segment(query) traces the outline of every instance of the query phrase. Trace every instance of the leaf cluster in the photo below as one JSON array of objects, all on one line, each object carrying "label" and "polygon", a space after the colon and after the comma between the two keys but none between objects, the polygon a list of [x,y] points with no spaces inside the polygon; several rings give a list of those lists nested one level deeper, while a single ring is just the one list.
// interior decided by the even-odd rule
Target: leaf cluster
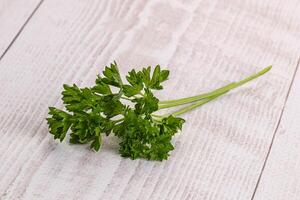
[{"label": "leaf cluster", "polygon": [[63,141],[66,137],[67,133],[70,133],[70,143],[75,144],[89,144],[91,149],[97,151],[100,149],[103,137],[112,134],[119,138],[119,153],[124,157],[129,157],[133,159],[142,158],[150,160],[162,160],[168,158],[170,151],[174,149],[171,141],[174,134],[178,132],[182,127],[184,119],[170,115],[162,117],[152,114],[159,109],[159,99],[154,96],[153,91],[163,89],[162,83],[168,79],[169,74],[169,70],[162,70],[158,64],[152,72],[150,66],[139,71],[131,70],[126,77],[127,82],[123,84],[116,61],[109,66],[106,66],[102,74],[97,76],[94,86],[87,88],[80,88],[76,85],[63,85],[62,100],[66,109],[60,109],[52,107],[49,108],[49,118],[47,118],[50,133],[57,139]]}]

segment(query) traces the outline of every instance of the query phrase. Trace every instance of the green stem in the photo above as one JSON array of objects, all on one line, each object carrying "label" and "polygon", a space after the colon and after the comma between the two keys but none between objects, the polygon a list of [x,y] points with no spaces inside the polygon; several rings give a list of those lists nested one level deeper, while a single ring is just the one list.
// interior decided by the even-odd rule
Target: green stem
[{"label": "green stem", "polygon": [[205,104],[211,101],[224,94],[228,92],[229,91],[225,91],[225,92],[218,94],[209,98],[204,99],[189,106],[187,106],[174,112],[170,114],[168,114],[164,117],[171,115],[173,115],[175,117],[185,113],[192,110]]},{"label": "green stem", "polygon": [[160,101],[159,104],[159,109],[162,109],[177,106],[193,102],[216,96],[216,95],[223,94],[228,91],[238,87],[250,81],[259,77],[269,71],[272,67],[273,66],[268,66],[262,70],[238,82],[234,82],[210,92],[194,96],[185,98],[177,99],[178,100]]},{"label": "green stem", "polygon": [[161,115],[151,114],[152,118],[153,117],[161,118],[162,116]]}]

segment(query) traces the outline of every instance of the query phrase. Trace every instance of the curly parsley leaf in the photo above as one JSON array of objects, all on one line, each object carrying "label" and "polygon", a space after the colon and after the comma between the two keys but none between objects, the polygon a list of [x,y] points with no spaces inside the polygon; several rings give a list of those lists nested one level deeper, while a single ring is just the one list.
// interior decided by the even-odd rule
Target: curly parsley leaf
[{"label": "curly parsley leaf", "polygon": [[106,66],[104,71],[103,72],[104,78],[102,78],[102,81],[107,84],[113,86],[117,87],[121,87],[123,85],[121,77],[119,73],[118,67],[116,62],[110,64],[110,67]]},{"label": "curly parsley leaf", "polygon": [[51,115],[51,117],[47,119],[49,127],[49,131],[53,136],[54,134],[54,139],[58,139],[62,142],[65,137],[67,132],[72,124],[71,115],[65,112],[60,110],[53,107],[49,107],[49,115]]},{"label": "curly parsley leaf", "polygon": [[134,99],[133,101],[136,102],[135,107],[135,112],[139,114],[145,114],[147,115],[152,113],[158,110],[158,103],[159,101],[153,94],[149,89],[145,89],[145,93],[144,93],[143,97]]},{"label": "curly parsley leaf", "polygon": [[93,88],[92,86],[92,91],[96,93],[104,95],[108,94],[112,94],[112,92],[108,84],[106,84],[103,80],[103,78],[102,78],[98,75],[96,80],[95,83],[96,84]]}]

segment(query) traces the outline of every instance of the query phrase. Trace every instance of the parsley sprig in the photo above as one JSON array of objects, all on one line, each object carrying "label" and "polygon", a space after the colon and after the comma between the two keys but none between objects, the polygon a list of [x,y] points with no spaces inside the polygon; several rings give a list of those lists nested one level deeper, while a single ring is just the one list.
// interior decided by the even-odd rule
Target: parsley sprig
[{"label": "parsley sprig", "polygon": [[[103,69],[102,76],[98,75],[93,87],[80,88],[76,85],[63,85],[62,100],[65,106],[64,110],[53,107],[49,108],[49,118],[47,118],[50,133],[57,139],[63,141],[66,137],[67,133],[70,133],[70,143],[75,144],[89,144],[91,149],[97,151],[101,148],[102,137],[112,134],[119,138],[119,153],[124,157],[129,157],[133,159],[140,158],[151,160],[163,160],[168,158],[170,151],[174,149],[172,142],[172,138],[176,133],[180,131],[185,120],[178,116],[211,101],[233,89],[238,87],[262,75],[271,69],[270,66],[255,74],[238,82],[234,82],[210,92],[190,97],[175,100],[161,101],[155,97],[153,91],[163,89],[162,83],[168,79],[169,74],[169,70],[162,70],[158,64],[151,73],[151,67],[144,68],[140,71],[132,70],[126,76],[127,83],[123,82],[118,69],[116,61]],[[185,104],[190,104],[174,112],[161,115],[157,115],[155,111]]]}]

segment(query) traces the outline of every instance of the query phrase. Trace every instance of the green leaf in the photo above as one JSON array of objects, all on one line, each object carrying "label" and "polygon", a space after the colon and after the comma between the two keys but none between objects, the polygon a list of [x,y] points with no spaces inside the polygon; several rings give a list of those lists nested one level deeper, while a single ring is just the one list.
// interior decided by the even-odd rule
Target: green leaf
[{"label": "green leaf", "polygon": [[150,114],[158,110],[158,104],[159,100],[155,97],[151,91],[147,89],[145,89],[145,93],[143,97],[134,99],[133,101],[136,102],[135,107],[135,112],[139,114]]},{"label": "green leaf", "polygon": [[160,90],[164,88],[162,87],[161,83],[168,79],[169,73],[169,71],[167,70],[161,70],[160,65],[157,65],[154,70],[152,76],[151,75],[151,69],[150,67],[146,68],[143,68],[142,71],[141,71],[137,73],[140,78],[141,76],[142,81],[147,88],[151,89]]},{"label": "green leaf", "polygon": [[162,86],[160,86],[160,71],[161,73],[160,67],[158,64],[155,68],[151,79],[150,86],[151,89],[162,89]]},{"label": "green leaf", "polygon": [[141,69],[143,70],[139,72],[138,73],[146,87],[149,87],[151,79],[150,75],[151,71],[151,67],[150,66],[146,68]]},{"label": "green leaf", "polygon": [[65,137],[67,132],[72,124],[71,117],[71,115],[61,110],[57,109],[53,107],[49,107],[49,115],[52,117],[47,118],[47,120],[49,127],[49,131],[53,136],[54,134],[54,139],[58,139],[62,142]]},{"label": "green leaf", "polygon": [[131,159],[144,158],[150,160],[163,160],[168,158],[170,151],[174,149],[174,148],[171,142],[172,136],[174,134],[171,134],[163,128],[164,124],[154,121],[150,118],[137,114],[134,110],[130,110],[125,113],[124,120],[123,122],[114,128],[114,134],[121,139],[119,153],[124,157],[130,157]]},{"label": "green leaf", "polygon": [[179,117],[175,117],[171,115],[169,116],[165,118],[164,117],[163,123],[164,121],[166,125],[173,129],[180,130],[182,129],[182,126],[185,121],[185,120]]},{"label": "green leaf", "polygon": [[142,78],[140,72],[139,74],[133,69],[134,70],[130,71],[126,77],[127,81],[131,84],[129,85],[123,85],[123,91],[125,96],[130,97],[140,93],[143,88],[143,83]]},{"label": "green leaf", "polygon": [[160,83],[161,83],[167,80],[169,75],[169,70],[162,70],[160,74],[160,78],[159,79]]},{"label": "green leaf", "polygon": [[98,135],[98,137],[97,135],[92,143],[91,142],[90,148],[96,151],[100,151],[99,150],[101,146],[101,140],[102,140],[100,135]]},{"label": "green leaf", "polygon": [[101,102],[99,102],[100,105],[102,109],[103,114],[104,114],[109,118],[116,116],[122,113],[125,108],[125,107],[121,102],[119,99],[118,95],[106,95],[108,96],[103,96]]},{"label": "green leaf", "polygon": [[123,85],[116,62],[110,64],[110,67],[106,66],[104,71],[103,72],[104,78],[102,78],[102,81],[107,84],[110,85],[117,87],[121,87]]},{"label": "green leaf", "polygon": [[104,83],[101,77],[98,74],[96,81],[95,80],[96,85],[92,88],[92,91],[100,94],[111,94],[112,92],[108,84]]},{"label": "green leaf", "polygon": [[63,96],[62,99],[68,111],[72,111],[85,110],[91,109],[93,106],[93,102],[98,99],[98,97],[94,95],[91,89],[87,88],[79,89],[74,83],[72,87],[64,83],[63,88],[64,86],[64,90],[62,93]]},{"label": "green leaf", "polygon": [[131,97],[140,93],[142,88],[132,86],[128,85],[123,85],[123,92],[126,97]]},{"label": "green leaf", "polygon": [[136,72],[134,69],[130,71],[126,77],[127,81],[131,84],[129,85],[143,87],[142,78],[140,74],[136,73]]}]

